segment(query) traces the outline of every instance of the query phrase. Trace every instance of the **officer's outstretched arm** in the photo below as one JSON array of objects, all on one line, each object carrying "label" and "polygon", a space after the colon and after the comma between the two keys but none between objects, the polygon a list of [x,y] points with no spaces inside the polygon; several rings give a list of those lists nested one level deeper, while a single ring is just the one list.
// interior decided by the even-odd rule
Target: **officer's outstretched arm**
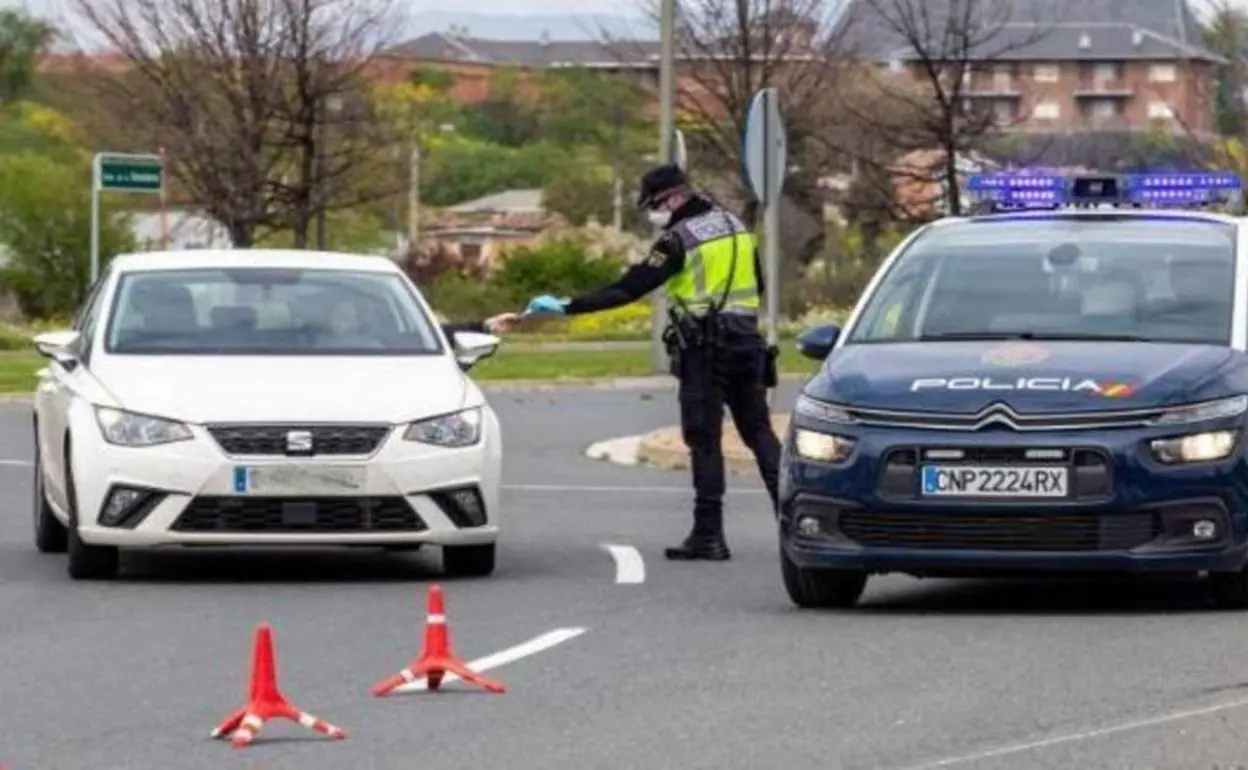
[{"label": "officer's outstretched arm", "polygon": [[583,296],[572,299],[565,305],[565,312],[570,315],[592,313],[616,308],[638,300],[662,286],[667,280],[681,271],[684,265],[684,252],[677,238],[669,235],[658,240],[644,262],[631,266],[616,282]]}]

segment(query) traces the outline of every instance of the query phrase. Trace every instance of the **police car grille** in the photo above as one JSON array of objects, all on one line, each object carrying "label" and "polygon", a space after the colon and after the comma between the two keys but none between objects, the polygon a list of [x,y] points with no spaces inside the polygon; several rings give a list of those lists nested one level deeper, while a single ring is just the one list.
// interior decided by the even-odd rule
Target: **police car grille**
[{"label": "police car grille", "polygon": [[174,531],[194,533],[276,533],[417,532],[427,529],[427,524],[403,497],[223,497],[201,496],[193,499],[171,527]]},{"label": "police car grille", "polygon": [[845,536],[862,546],[958,550],[1050,551],[1098,551],[1131,549],[1144,544],[1161,533],[1152,513],[1136,513],[1101,516],[1064,514],[1051,516],[960,514],[956,515],[865,511],[845,511],[840,514],[839,525]]},{"label": "police car grille", "polygon": [[228,455],[287,455],[287,434],[293,431],[306,431],[312,434],[312,455],[367,455],[375,451],[391,429],[387,425],[319,425],[313,426],[292,424],[288,425],[216,425],[208,427],[208,431]]}]

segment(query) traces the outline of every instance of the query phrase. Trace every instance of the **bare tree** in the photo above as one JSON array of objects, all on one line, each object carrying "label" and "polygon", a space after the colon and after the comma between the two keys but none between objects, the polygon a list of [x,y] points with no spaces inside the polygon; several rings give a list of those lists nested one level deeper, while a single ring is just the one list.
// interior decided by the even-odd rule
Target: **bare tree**
[{"label": "bare tree", "polygon": [[390,151],[400,139],[392,122],[380,120],[368,95],[370,79],[377,74],[377,64],[401,27],[396,22],[392,0],[275,0],[286,22],[290,55],[285,73],[287,82],[276,116],[284,125],[283,147],[293,153],[294,173],[281,179],[277,187],[297,248],[307,246],[309,226],[316,221],[316,248],[326,248],[325,215],[331,211],[356,207],[392,196],[398,184]]},{"label": "bare tree", "polygon": [[[786,182],[786,197],[809,216],[809,235],[799,243],[786,243],[784,251],[803,263],[818,250],[822,239],[822,206],[816,181],[825,170],[812,154],[811,137],[825,129],[816,106],[827,101],[842,84],[847,70],[836,4],[821,0],[683,0],[679,3],[675,29],[677,109],[699,169],[739,178],[741,141],[750,104],[758,89],[774,86],[779,91],[793,170]],[[758,212],[754,199],[738,181],[732,196],[744,201],[743,217],[752,224]],[[657,1],[644,0],[643,5],[657,18]],[[607,41],[628,56],[624,41]],[[786,231],[794,232],[800,229],[786,224]]]},{"label": "bare tree", "polygon": [[167,150],[170,173],[187,197],[228,228],[235,246],[250,247],[266,231],[292,227],[306,239],[308,221],[344,197],[329,190],[343,181],[358,154],[358,132],[343,127],[361,111],[349,108],[336,115],[327,107],[357,81],[379,43],[376,33],[382,14],[360,10],[372,0],[71,0],[80,22],[123,58],[127,65],[121,73],[92,72],[92,86],[124,131],[129,149],[149,151],[160,146]]},{"label": "bare tree", "polygon": [[[1016,18],[1013,10],[1018,4],[993,0],[854,0],[846,20],[853,37],[891,40],[897,45],[894,51],[872,51],[873,58],[895,61],[911,76],[911,83],[882,68],[872,72],[882,98],[903,108],[882,110],[875,102],[868,113],[860,102],[842,100],[841,107],[889,144],[893,151],[890,173],[897,181],[940,186],[950,214],[961,214],[958,160],[982,148],[999,131],[1028,118],[1025,108],[1010,117],[1003,117],[994,110],[978,107],[971,81],[973,72],[997,63],[1008,66],[1048,35],[1061,12],[1052,7],[1044,17]],[[1024,101],[1027,93],[998,95]]]}]

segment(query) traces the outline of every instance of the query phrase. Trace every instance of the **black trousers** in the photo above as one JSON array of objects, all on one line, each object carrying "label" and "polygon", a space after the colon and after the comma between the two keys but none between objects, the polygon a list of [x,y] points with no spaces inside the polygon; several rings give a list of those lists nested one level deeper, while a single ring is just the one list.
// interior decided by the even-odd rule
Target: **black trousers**
[{"label": "black trousers", "polygon": [[722,438],[725,405],[730,413],[738,433],[756,458],[758,469],[770,496],[774,512],[777,505],[778,479],[781,444],[771,424],[764,379],[768,353],[764,340],[756,334],[727,337],[717,348],[693,347],[682,351],[675,362],[674,373],[679,379],[679,398],[683,437],[690,450],[695,499],[694,534],[720,534],[723,530],[723,498],[725,490],[725,473]]}]

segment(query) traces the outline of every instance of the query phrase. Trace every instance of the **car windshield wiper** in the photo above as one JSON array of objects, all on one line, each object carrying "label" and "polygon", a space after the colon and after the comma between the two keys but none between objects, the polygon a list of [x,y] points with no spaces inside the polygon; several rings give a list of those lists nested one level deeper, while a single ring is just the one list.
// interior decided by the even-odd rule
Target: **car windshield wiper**
[{"label": "car windshield wiper", "polygon": [[1064,340],[1081,341],[1148,341],[1148,338],[1136,335],[1100,333],[1058,332],[944,332],[920,335],[918,341],[955,340],[1008,340],[1012,339],[1060,341]]}]

